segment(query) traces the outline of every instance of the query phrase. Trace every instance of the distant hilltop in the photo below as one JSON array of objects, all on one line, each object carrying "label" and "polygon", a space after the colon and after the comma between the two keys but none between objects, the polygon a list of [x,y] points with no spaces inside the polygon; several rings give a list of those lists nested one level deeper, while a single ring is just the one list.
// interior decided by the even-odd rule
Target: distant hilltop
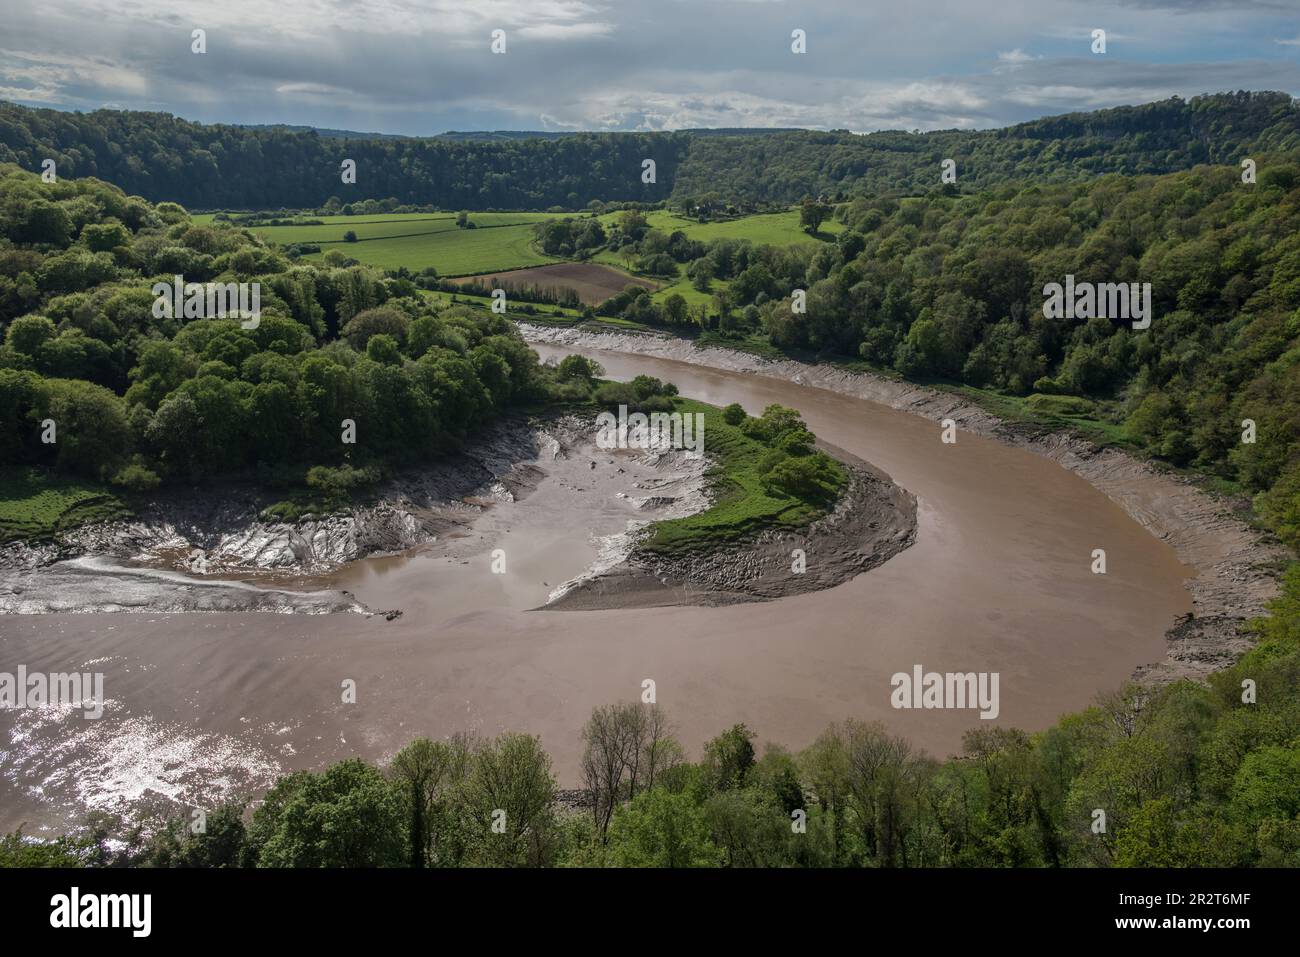
[{"label": "distant hilltop", "polygon": [[[34,171],[52,157],[62,177],[96,176],[149,199],[208,209],[317,208],[332,196],[462,209],[577,210],[594,201],[653,203],[708,195],[739,202],[785,204],[813,195],[837,201],[856,195],[914,195],[936,189],[944,161],[955,164],[957,192],[972,192],[1002,186],[1082,180],[1107,173],[1164,174],[1203,164],[1238,164],[1242,158],[1300,147],[1300,109],[1288,93],[1238,91],[1050,117],[999,129],[856,133],[845,131],[741,129],[610,133],[538,131],[451,132],[425,138],[288,126],[204,125],[163,113],[101,110],[88,113],[35,109],[0,101],[0,159]],[[356,163],[356,182],[341,184],[339,168],[348,159]],[[642,180],[643,162],[655,160],[653,182]]]},{"label": "distant hilltop", "polygon": [[[288,124],[237,124],[240,128],[254,130],[272,130],[298,133],[313,132],[323,138],[354,140],[384,140],[439,139],[463,142],[500,142],[536,139],[551,140],[580,135],[591,131],[539,131],[535,130],[459,131],[448,131],[424,137],[408,135],[357,131]],[[804,131],[796,127],[767,128],[695,128],[678,131],[696,136],[751,136]]]}]

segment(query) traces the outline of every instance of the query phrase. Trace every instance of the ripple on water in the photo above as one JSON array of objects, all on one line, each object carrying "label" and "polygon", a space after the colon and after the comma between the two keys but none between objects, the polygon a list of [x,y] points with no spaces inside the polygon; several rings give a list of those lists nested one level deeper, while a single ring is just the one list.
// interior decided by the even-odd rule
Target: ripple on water
[{"label": "ripple on water", "polygon": [[181,808],[211,808],[230,798],[256,795],[272,784],[282,766],[260,746],[238,737],[201,731],[174,721],[160,720],[151,715],[128,715],[116,700],[107,699],[103,718],[87,720],[78,706],[47,707],[15,711],[8,747],[4,754],[3,777],[35,799],[62,808],[75,820],[87,811],[125,813],[141,802],[158,804],[173,814]]}]

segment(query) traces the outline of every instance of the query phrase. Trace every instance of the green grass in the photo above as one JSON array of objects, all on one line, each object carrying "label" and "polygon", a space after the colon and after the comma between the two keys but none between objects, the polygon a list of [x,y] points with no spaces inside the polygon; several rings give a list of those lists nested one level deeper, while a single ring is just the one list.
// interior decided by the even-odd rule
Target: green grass
[{"label": "green grass", "polygon": [[[303,258],[318,261],[327,251],[336,249],[359,262],[382,269],[406,268],[415,272],[432,265],[440,276],[453,277],[538,266],[565,260],[541,253],[534,242],[533,225],[541,221],[578,215],[531,212],[469,213],[477,229],[460,229],[455,224],[455,213],[421,213],[348,216],[301,217],[320,220],[323,225],[260,226],[250,228],[268,241],[285,245],[307,243],[322,245],[322,251]],[[760,214],[727,221],[702,224],[667,211],[652,211],[647,218],[652,227],[670,232],[680,229],[690,237],[704,241],[722,238],[748,239],[756,244],[785,245],[826,241],[843,228],[839,223],[827,222],[815,238],[800,229],[798,209],[778,213]],[[713,292],[700,293],[682,276],[652,294],[657,303],[677,292],[692,306],[709,305]],[[626,270],[626,262],[614,252],[602,249],[591,261]],[[193,215],[195,223],[211,223],[214,213]],[[349,231],[356,233],[357,242],[345,242],[342,236]],[[619,212],[600,216],[607,225],[618,217]],[[725,288],[725,283],[715,281],[714,287]]]},{"label": "green grass", "polygon": [[258,226],[249,228],[269,241],[285,244],[296,243],[343,244],[345,232],[355,232],[359,240],[366,241],[435,234],[458,230],[453,216],[428,217],[403,219],[399,221],[387,220],[341,223],[318,226]]},{"label": "green grass", "polygon": [[[349,257],[381,269],[395,269],[403,267],[415,272],[432,265],[440,276],[452,277],[549,264],[563,260],[539,253],[533,245],[533,227],[527,224],[468,230],[454,227],[411,236],[375,238],[359,242],[330,244],[327,249],[337,249]],[[305,261],[319,259],[325,254],[321,253],[304,256]],[[296,230],[304,227],[283,227]]]},{"label": "green grass", "polygon": [[[647,214],[647,222],[651,227],[669,233],[680,230],[690,238],[704,242],[725,238],[749,240],[758,245],[785,246],[795,244],[827,241],[843,230],[843,224],[829,220],[823,223],[817,235],[812,236],[803,231],[799,224],[800,214],[796,208],[778,213],[758,214],[719,222],[701,223],[665,210],[656,210]],[[616,212],[601,216],[607,226],[622,214]]]},{"label": "green grass", "polygon": [[[415,272],[431,265],[443,276],[459,276],[548,264],[561,260],[541,253],[534,246],[533,224],[553,218],[555,214],[528,212],[470,213],[475,229],[457,228],[454,213],[379,214],[370,216],[349,216],[301,217],[320,220],[324,225],[258,226],[248,227],[267,241],[284,245],[308,243],[322,245],[322,253],[305,256],[308,260],[321,258],[327,250],[336,249],[366,265],[384,269],[404,267]],[[194,215],[195,223],[211,223],[213,214]],[[343,235],[350,231],[357,235],[357,242],[346,242]]]},{"label": "green grass", "polygon": [[670,296],[674,294],[680,295],[686,302],[689,307],[694,308],[700,305],[711,306],[714,294],[727,288],[729,283],[725,280],[711,279],[709,292],[702,292],[696,289],[685,276],[658,290],[652,294],[652,300],[657,303],[661,303]]},{"label": "green grass", "polygon": [[[740,428],[726,424],[719,408],[689,399],[676,399],[673,404],[679,413],[704,413],[704,449],[711,461],[707,475],[715,500],[707,510],[692,516],[658,522],[650,526],[649,536],[640,548],[663,555],[709,547],[738,540],[767,529],[794,529],[804,526],[825,514],[825,510],[816,504],[795,498],[776,497],[768,493],[757,467],[760,458],[769,451],[768,446],[745,435]],[[835,493],[838,498],[847,484],[847,475],[837,467],[839,478]]]},{"label": "green grass", "polygon": [[249,228],[269,241],[285,244],[294,243],[344,243],[344,234],[349,231],[356,233],[359,241],[365,241],[433,235],[458,232],[470,236],[477,234],[480,229],[494,229],[515,226],[529,226],[548,217],[543,214],[521,213],[473,213],[470,218],[476,225],[476,229],[463,229],[457,226],[454,214],[391,214],[386,217],[323,217],[324,225],[280,226],[258,226]]},{"label": "green grass", "polygon": [[[508,307],[506,317],[515,321],[543,325],[574,326],[580,323],[589,328],[609,327],[635,331],[649,331],[650,327],[644,324],[614,317],[600,317],[583,321],[580,310],[546,304],[530,304],[537,312],[530,314],[522,311],[517,307]],[[451,305],[463,305],[475,308],[490,309],[491,298],[471,295],[463,292],[454,293],[438,290],[422,291],[423,296]]]},{"label": "green grass", "polygon": [[39,469],[7,468],[0,472],[0,543],[18,540],[45,540],[62,531],[84,524],[130,516],[130,510],[114,495],[97,485],[52,476]]},{"label": "green grass", "polygon": [[[555,321],[560,320],[570,323],[575,322],[581,318],[581,311],[571,308],[541,303],[522,303],[518,305],[529,305],[537,311],[533,316],[520,311],[519,306],[507,306],[506,317],[522,321]],[[493,300],[489,297],[474,295],[464,292],[451,292],[440,290],[424,290],[421,294],[430,299],[450,305],[454,304],[469,305],[478,308],[489,309]]]},{"label": "green grass", "polygon": [[712,279],[709,292],[701,292],[693,286],[680,267],[678,277],[673,279],[637,273],[628,269],[625,259],[620,255],[609,250],[602,250],[589,260],[627,273],[667,284],[652,292],[651,297],[654,302],[661,303],[672,294],[679,294],[692,307],[700,305],[710,306],[715,292],[723,290],[729,285],[727,280]]}]

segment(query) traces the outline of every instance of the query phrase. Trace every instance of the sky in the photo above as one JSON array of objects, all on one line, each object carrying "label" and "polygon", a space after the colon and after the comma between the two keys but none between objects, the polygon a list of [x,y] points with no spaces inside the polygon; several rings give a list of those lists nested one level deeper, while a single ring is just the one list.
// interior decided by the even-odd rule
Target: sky
[{"label": "sky", "polygon": [[[162,111],[200,122],[293,124],[409,135],[429,135],[451,130],[659,130],[704,127],[801,127],[850,130],[988,128],[1061,113],[1236,89],[1300,91],[1300,0],[630,0],[54,0],[0,0],[0,99],[66,110],[109,108]],[[191,52],[194,29],[205,30],[207,53]],[[1093,53],[1093,30],[1106,31],[1106,53]],[[806,53],[792,53],[792,30],[806,35]],[[491,52],[495,30],[504,31],[505,53]]]}]

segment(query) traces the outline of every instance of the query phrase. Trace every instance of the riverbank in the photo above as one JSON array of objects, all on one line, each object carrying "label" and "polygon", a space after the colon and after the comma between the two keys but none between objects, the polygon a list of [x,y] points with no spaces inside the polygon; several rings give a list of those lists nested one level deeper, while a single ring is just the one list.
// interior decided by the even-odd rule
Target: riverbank
[{"label": "riverbank", "polygon": [[[830,588],[888,560],[915,540],[916,501],[875,468],[841,450],[833,450],[850,477],[832,513],[736,535],[724,521],[710,520],[720,534],[668,554],[645,547],[655,523],[704,515],[715,505],[718,482],[731,478],[715,455],[693,456],[681,450],[604,450],[596,447],[594,415],[558,412],[534,418],[514,417],[496,424],[463,451],[432,466],[409,470],[379,485],[368,504],[292,522],[268,520],[265,512],[276,493],[249,483],[225,482],[194,489],[173,489],[154,497],[133,519],[84,525],[37,544],[11,543],[0,550],[0,613],[195,612],[354,613],[398,618],[409,595],[387,595],[397,606],[380,610],[361,601],[335,575],[359,560],[418,555],[464,564],[505,564],[508,534],[529,535],[531,512],[515,516],[510,508],[545,485],[569,518],[571,549],[589,548],[593,556],[584,572],[552,586],[538,607],[567,610],[727,604],[777,598]],[[614,511],[607,524],[586,528],[581,518],[597,509]],[[713,446],[727,426],[711,412]]]},{"label": "riverbank", "polygon": [[1226,504],[1183,478],[1115,449],[1102,449],[1083,439],[1061,432],[1048,432],[1007,422],[954,395],[918,385],[827,365],[761,358],[750,354],[663,336],[536,326],[519,322],[521,331],[529,342],[637,354],[724,370],[764,376],[871,401],[933,420],[938,443],[941,420],[953,419],[959,431],[985,436],[1050,459],[1089,482],[1159,540],[1165,541],[1195,574],[1185,582],[1194,610],[1166,632],[1166,657],[1135,669],[1134,677],[1155,682],[1201,677],[1228,665],[1251,644],[1240,626],[1265,611],[1265,603],[1278,592],[1274,571],[1290,554],[1235,517]]},{"label": "riverbank", "polygon": [[536,463],[553,454],[561,439],[518,416],[493,424],[473,446],[427,467],[406,471],[378,486],[369,502],[328,515],[308,515],[293,523],[266,519],[263,511],[278,500],[277,492],[248,481],[229,481],[193,488],[170,488],[150,497],[131,519],[87,524],[38,542],[13,542],[0,549],[0,613],[247,611],[316,614],[344,611],[395,617],[401,610],[376,610],[363,605],[345,590],[311,587],[347,563],[372,556],[401,553],[459,534],[489,506],[529,494],[542,475]]}]

